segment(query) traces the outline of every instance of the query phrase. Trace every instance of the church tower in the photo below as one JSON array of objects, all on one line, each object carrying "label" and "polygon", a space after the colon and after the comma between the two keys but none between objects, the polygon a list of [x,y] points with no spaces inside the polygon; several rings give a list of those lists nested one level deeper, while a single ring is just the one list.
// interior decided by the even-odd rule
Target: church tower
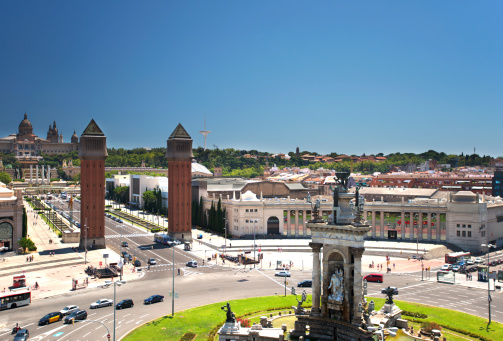
[{"label": "church tower", "polygon": [[[105,221],[104,217],[105,205],[105,160],[107,157],[106,137],[93,119],[91,121],[81,136],[80,140],[79,155],[81,162],[81,226],[80,248],[85,248],[89,249],[92,244],[92,249],[101,248],[105,248]],[[86,229],[85,224],[87,224],[87,239],[86,236]]]},{"label": "church tower", "polygon": [[186,131],[180,123],[167,140],[167,149],[166,158],[168,162],[168,213],[169,225],[168,230],[171,238],[188,241],[192,240],[191,227],[191,207],[192,203],[191,190],[191,175],[193,154],[192,153],[192,140],[190,135]]}]

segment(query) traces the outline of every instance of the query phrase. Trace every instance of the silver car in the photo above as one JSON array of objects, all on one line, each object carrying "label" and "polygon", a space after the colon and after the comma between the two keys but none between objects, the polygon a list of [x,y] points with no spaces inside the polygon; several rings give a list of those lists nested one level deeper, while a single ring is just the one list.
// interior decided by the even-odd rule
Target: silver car
[{"label": "silver car", "polygon": [[99,308],[101,307],[112,306],[113,304],[113,300],[109,299],[101,299],[93,303],[91,303],[90,308],[91,309]]},{"label": "silver car", "polygon": [[69,305],[61,310],[60,313],[64,316],[71,314],[72,312],[80,310],[78,309],[80,308],[76,305]]}]

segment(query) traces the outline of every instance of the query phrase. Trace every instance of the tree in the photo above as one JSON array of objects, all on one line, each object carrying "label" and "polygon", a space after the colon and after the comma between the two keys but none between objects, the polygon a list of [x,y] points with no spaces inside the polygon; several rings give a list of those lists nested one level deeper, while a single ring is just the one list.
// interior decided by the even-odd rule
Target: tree
[{"label": "tree", "polygon": [[152,211],[156,206],[157,197],[153,191],[145,191],[142,196],[142,198],[144,201],[144,208],[147,210]]},{"label": "tree", "polygon": [[22,249],[23,249],[23,253],[25,253],[27,248],[28,249],[29,249],[35,246],[34,242],[30,239],[26,237],[25,237],[20,240],[19,239],[19,244]]},{"label": "tree", "polygon": [[12,181],[12,180],[9,174],[5,172],[0,172],[0,182],[1,182],[7,185],[8,184]]}]

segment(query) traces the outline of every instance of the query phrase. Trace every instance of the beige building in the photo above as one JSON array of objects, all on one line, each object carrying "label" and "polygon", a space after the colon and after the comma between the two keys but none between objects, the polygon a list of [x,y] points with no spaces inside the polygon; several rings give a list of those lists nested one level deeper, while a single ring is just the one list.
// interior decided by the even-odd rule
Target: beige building
[{"label": "beige building", "polygon": [[14,191],[7,188],[6,185],[0,182],[0,248],[6,248],[2,250],[15,250],[19,248],[18,240],[22,238],[22,227],[23,205],[21,190]]}]

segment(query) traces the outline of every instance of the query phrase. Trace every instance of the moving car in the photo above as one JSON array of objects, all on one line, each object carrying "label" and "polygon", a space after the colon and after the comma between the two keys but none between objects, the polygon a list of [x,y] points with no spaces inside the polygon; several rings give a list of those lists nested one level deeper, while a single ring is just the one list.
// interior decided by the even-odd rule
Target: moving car
[{"label": "moving car", "polygon": [[75,305],[69,305],[61,310],[60,313],[64,316],[68,315],[75,311],[79,310],[79,307]]},{"label": "moving car", "polygon": [[134,266],[137,267],[141,267],[141,262],[139,260],[135,260],[134,262]]},{"label": "moving car", "polygon": [[41,325],[46,325],[55,322],[60,321],[62,318],[62,316],[60,312],[53,312],[46,315],[40,319],[38,324]]},{"label": "moving car", "polygon": [[475,264],[473,260],[469,259],[471,260],[467,260],[466,263],[467,265],[471,265]]},{"label": "moving car", "polygon": [[312,287],[312,280],[306,280],[299,282],[297,285],[297,287]]},{"label": "moving car", "polygon": [[382,283],[383,281],[383,275],[378,273],[372,273],[364,277],[364,281],[365,280],[368,282],[373,282]]},{"label": "moving car", "polygon": [[444,264],[441,268],[441,270],[447,270],[447,271],[452,269],[452,265],[450,264]]},{"label": "moving car", "polygon": [[73,323],[74,320],[83,320],[87,319],[87,311],[83,310],[78,310],[73,312],[64,319],[64,323],[67,324]]},{"label": "moving car", "polygon": [[275,276],[285,277],[289,277],[291,276],[290,272],[286,271],[279,271],[281,272],[277,272],[276,271]]},{"label": "moving car", "polygon": [[156,261],[155,258],[149,258],[147,263],[150,265],[156,265]]},{"label": "moving car", "polygon": [[202,234],[198,234],[197,237],[197,239],[202,239],[203,238]]},{"label": "moving car", "polygon": [[132,299],[125,299],[116,304],[116,309],[122,309],[127,308],[134,307],[134,304]]},{"label": "moving car", "polygon": [[451,267],[452,271],[457,272],[461,269],[462,266],[457,264]]},{"label": "moving car", "polygon": [[101,299],[93,303],[91,303],[90,308],[93,309],[108,306],[112,306],[113,304],[113,300],[109,299]]},{"label": "moving car", "polygon": [[475,258],[474,261],[474,263],[479,264],[479,263],[483,263],[484,262],[482,258]]},{"label": "moving car", "polygon": [[14,341],[24,341],[28,340],[29,335],[29,331],[26,329],[19,329],[14,338]]},{"label": "moving car", "polygon": [[188,262],[187,261],[186,266],[196,268],[198,266],[196,261],[193,260]]},{"label": "moving car", "polygon": [[123,241],[122,244],[121,242],[122,247],[128,247],[128,242]]},{"label": "moving car", "polygon": [[[398,295],[399,293],[399,291],[397,287],[391,287],[389,288],[393,289],[393,293],[394,295]],[[387,289],[388,288],[383,288],[381,291],[382,294],[385,294],[385,292]]]},{"label": "moving car", "polygon": [[164,296],[160,295],[153,295],[148,298],[144,300],[144,304],[150,304],[158,302],[162,302],[164,298]]}]

